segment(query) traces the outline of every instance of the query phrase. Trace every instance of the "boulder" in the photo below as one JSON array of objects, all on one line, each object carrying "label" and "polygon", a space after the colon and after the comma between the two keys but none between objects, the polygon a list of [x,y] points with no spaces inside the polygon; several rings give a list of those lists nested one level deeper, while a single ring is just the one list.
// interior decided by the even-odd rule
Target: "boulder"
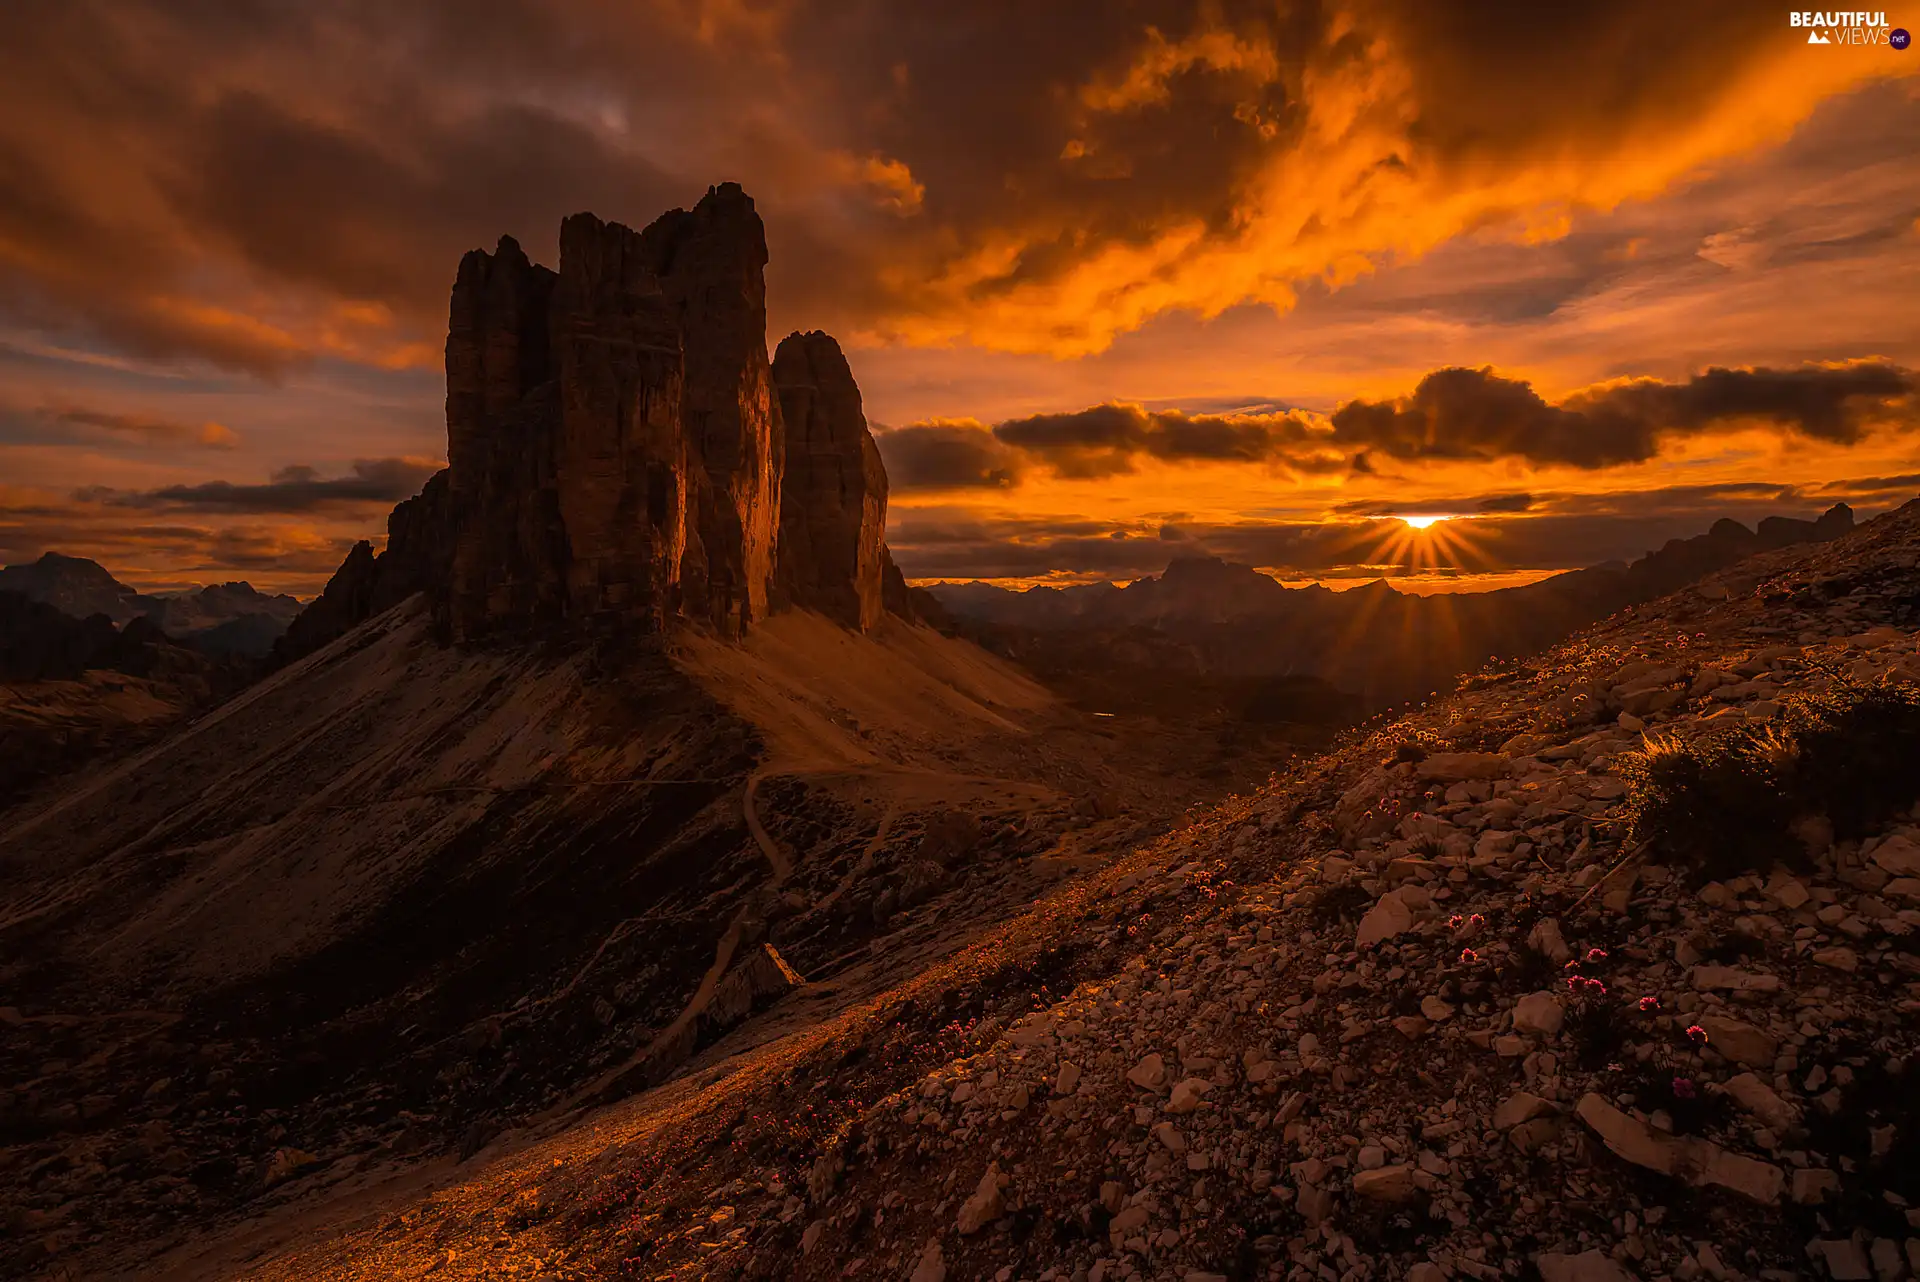
[{"label": "boulder", "polygon": [[1766,1205],[1778,1204],[1786,1179],[1779,1167],[1726,1151],[1711,1142],[1694,1137],[1678,1138],[1666,1135],[1613,1106],[1598,1094],[1589,1092],[1579,1102],[1576,1113],[1616,1155],[1636,1165],[1701,1186],[1721,1186]]},{"label": "boulder", "polygon": [[1707,1045],[1728,1059],[1743,1066],[1759,1068],[1769,1067],[1774,1063],[1777,1047],[1775,1039],[1765,1031],[1739,1020],[1724,1016],[1702,1015],[1696,1021],[1707,1034]]}]

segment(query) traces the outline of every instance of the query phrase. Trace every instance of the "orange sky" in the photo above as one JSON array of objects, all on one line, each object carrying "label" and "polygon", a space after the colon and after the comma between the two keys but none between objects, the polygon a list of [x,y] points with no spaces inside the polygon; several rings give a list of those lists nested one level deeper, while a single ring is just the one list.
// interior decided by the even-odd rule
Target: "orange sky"
[{"label": "orange sky", "polygon": [[[827,327],[846,344],[894,478],[890,537],[909,576],[1033,579],[1152,574],[1178,551],[1213,550],[1299,578],[1377,573],[1384,564],[1515,575],[1631,555],[1723,516],[1808,515],[1841,498],[1871,512],[1913,496],[1920,295],[1920,54],[1843,40],[1817,47],[1767,5],[1621,3],[1584,16],[1532,4],[974,4],[942,11],[867,3],[515,0],[399,6],[234,4],[203,13],[103,0],[17,16],[0,56],[0,563],[55,549],[92,556],[145,587],[236,578],[307,594],[444,456],[438,358],[458,254],[508,231],[549,262],[559,217],[582,207],[638,225],[725,178],[743,182],[768,222],[773,332]],[[1382,514],[1445,509],[1472,518],[1442,537],[1395,545]]]}]

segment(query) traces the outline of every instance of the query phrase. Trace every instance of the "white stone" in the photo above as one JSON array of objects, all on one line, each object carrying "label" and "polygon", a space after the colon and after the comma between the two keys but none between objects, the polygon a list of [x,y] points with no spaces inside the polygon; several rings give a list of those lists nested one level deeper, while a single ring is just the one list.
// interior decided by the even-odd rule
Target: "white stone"
[{"label": "white stone", "polygon": [[928,1242],[914,1270],[910,1276],[910,1282],[945,1282],[947,1272],[942,1251],[938,1240]]},{"label": "white stone", "polygon": [[1008,1178],[1001,1173],[997,1162],[990,1162],[972,1195],[963,1202],[958,1213],[957,1226],[959,1232],[964,1235],[973,1233],[1001,1216],[1004,1210],[1003,1190]]},{"label": "white stone", "polygon": [[1401,890],[1395,890],[1381,896],[1362,918],[1356,934],[1356,947],[1364,948],[1398,935],[1412,928],[1415,923],[1415,913],[1405,900]]},{"label": "white stone", "polygon": [[1150,1090],[1158,1090],[1166,1081],[1166,1070],[1161,1056],[1157,1054],[1149,1054],[1139,1061],[1128,1073],[1128,1079],[1141,1089]]},{"label": "white stone", "polygon": [[1542,1097],[1521,1090],[1510,1096],[1497,1107],[1493,1116],[1493,1125],[1499,1130],[1507,1130],[1538,1117],[1551,1113],[1554,1107]]},{"label": "white stone", "polygon": [[1212,1083],[1198,1078],[1186,1078],[1173,1087],[1168,1104],[1168,1111],[1177,1114],[1191,1113],[1201,1107],[1205,1096],[1212,1088]]},{"label": "white stone", "polygon": [[1768,1085],[1752,1073],[1742,1073],[1727,1082],[1727,1090],[1743,1110],[1754,1116],[1767,1126],[1776,1130],[1784,1130],[1798,1120],[1797,1111]]},{"label": "white stone", "polygon": [[1571,957],[1571,950],[1565,941],[1557,919],[1545,918],[1536,923],[1529,933],[1527,940],[1528,945],[1557,965],[1565,964]]},{"label": "white stone", "polygon": [[1558,1033],[1563,1025],[1565,1012],[1557,995],[1551,992],[1537,992],[1520,998],[1513,1011],[1513,1026],[1516,1032],[1539,1037],[1551,1037]]},{"label": "white stone", "polygon": [[1353,1179],[1353,1189],[1356,1195],[1367,1200],[1398,1203],[1411,1199],[1417,1190],[1412,1165],[1397,1164],[1359,1172]]},{"label": "white stone", "polygon": [[1535,1261],[1543,1282],[1634,1282],[1633,1276],[1604,1252],[1594,1249],[1573,1256],[1557,1252],[1540,1254]]},{"label": "white stone", "polygon": [[1749,1067],[1761,1068],[1773,1065],[1777,1050],[1776,1040],[1765,1031],[1739,1020],[1724,1016],[1702,1015],[1695,1021],[1708,1035],[1707,1046],[1734,1062]]},{"label": "white stone", "polygon": [[1877,843],[1870,856],[1871,861],[1895,877],[1920,877],[1920,843],[1903,834],[1894,834]]}]

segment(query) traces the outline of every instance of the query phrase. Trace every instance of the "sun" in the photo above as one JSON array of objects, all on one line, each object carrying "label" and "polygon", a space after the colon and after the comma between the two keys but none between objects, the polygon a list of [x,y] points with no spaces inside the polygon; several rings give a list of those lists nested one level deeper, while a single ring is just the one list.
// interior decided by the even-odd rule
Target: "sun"
[{"label": "sun", "polygon": [[1410,528],[1417,530],[1426,530],[1437,523],[1453,519],[1450,515],[1402,515],[1397,518]]}]

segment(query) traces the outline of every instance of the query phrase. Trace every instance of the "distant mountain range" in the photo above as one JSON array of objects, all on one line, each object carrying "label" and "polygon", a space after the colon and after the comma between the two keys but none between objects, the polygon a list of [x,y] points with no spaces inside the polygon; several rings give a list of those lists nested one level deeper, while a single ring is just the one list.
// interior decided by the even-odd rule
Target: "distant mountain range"
[{"label": "distant mountain range", "polygon": [[244,581],[230,582],[179,593],[143,594],[116,579],[108,570],[93,560],[49,551],[34,562],[0,568],[0,592],[14,592],[79,621],[103,614],[119,628],[141,618],[172,638],[191,639],[195,647],[211,655],[264,656],[304,606],[293,595],[261,593]]},{"label": "distant mountain range", "polygon": [[1726,519],[1695,538],[1673,540],[1632,564],[1614,562],[1557,575],[1523,587],[1423,597],[1398,592],[1382,579],[1339,593],[1322,587],[1288,588],[1252,567],[1201,556],[1175,559],[1163,574],[1120,587],[1111,583],[1014,591],[976,582],[927,589],[980,641],[1083,697],[1124,705],[1169,689],[1210,687],[1223,698],[1267,704],[1301,696],[1323,709],[1331,695],[1320,682],[1374,710],[1449,689],[1454,678],[1495,658],[1523,657],[1627,606],[1657,598],[1763,550],[1836,538],[1853,528],[1853,511],[1841,503],[1814,521],[1769,516],[1755,530]]}]

